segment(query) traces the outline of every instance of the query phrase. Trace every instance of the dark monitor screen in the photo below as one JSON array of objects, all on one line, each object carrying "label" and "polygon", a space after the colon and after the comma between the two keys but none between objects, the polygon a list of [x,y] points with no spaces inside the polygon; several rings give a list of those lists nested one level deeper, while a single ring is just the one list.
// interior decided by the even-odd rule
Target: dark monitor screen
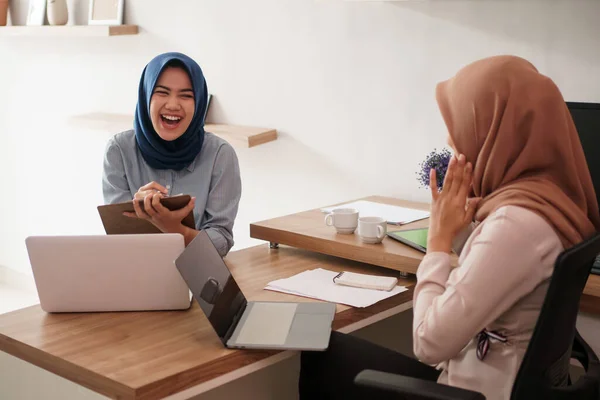
[{"label": "dark monitor screen", "polygon": [[600,104],[593,103],[566,102],[579,135],[593,183],[597,198],[600,196]]}]

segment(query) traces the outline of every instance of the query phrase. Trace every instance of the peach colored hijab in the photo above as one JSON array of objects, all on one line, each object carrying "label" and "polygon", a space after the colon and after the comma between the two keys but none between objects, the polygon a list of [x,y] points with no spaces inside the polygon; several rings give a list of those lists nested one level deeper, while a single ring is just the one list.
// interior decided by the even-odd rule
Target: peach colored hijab
[{"label": "peach colored hijab", "polygon": [[473,196],[482,198],[474,218],[481,221],[499,207],[507,205],[521,206],[537,213],[552,225],[566,249],[594,234],[600,227],[598,204],[578,134],[561,93],[551,79],[539,73],[533,65],[524,59],[512,56],[497,56],[477,61],[463,68],[451,79],[438,84],[436,92],[439,107],[457,151],[464,154],[467,160],[473,163]]}]

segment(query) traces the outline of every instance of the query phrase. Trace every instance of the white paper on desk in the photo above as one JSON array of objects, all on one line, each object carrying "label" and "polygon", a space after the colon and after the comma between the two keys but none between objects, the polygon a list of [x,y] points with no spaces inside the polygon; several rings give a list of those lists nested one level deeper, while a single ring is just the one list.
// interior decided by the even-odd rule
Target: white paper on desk
[{"label": "white paper on desk", "polygon": [[334,208],[354,208],[358,210],[360,217],[373,216],[384,218],[389,224],[398,225],[406,224],[412,222],[423,219],[428,218],[430,214],[428,211],[402,207],[379,203],[362,200],[358,201],[336,206],[323,208],[321,210],[327,213],[331,212]]},{"label": "white paper on desk", "polygon": [[339,285],[334,283],[333,278],[339,273],[319,268],[312,270],[308,270],[288,278],[269,282],[265,289],[336,303],[343,304],[355,307],[367,307],[380,301],[406,291],[407,287],[397,286],[390,291],[384,291],[352,287]]}]

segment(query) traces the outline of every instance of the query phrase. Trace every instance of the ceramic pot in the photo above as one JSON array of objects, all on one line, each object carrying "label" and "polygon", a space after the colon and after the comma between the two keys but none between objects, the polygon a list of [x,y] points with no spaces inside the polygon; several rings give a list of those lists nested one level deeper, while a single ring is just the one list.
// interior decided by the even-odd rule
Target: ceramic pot
[{"label": "ceramic pot", "polygon": [[48,21],[50,25],[66,25],[68,21],[68,12],[66,0],[47,0],[47,15]]}]

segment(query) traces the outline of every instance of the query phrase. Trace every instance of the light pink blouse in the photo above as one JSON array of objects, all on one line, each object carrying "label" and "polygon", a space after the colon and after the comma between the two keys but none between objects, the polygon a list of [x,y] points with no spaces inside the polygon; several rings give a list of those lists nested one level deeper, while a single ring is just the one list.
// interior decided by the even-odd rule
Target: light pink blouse
[{"label": "light pink blouse", "polygon": [[[541,217],[525,208],[507,206],[499,209],[478,226],[471,226],[472,231],[460,253],[459,266],[452,271],[449,254],[439,252],[427,254],[419,266],[414,296],[413,338],[415,355],[423,362],[443,369],[438,382],[481,392],[490,400],[508,400],[518,371],[541,309],[556,259],[564,248],[552,227]],[[482,360],[477,356],[478,334],[484,329],[499,334],[499,338],[487,341],[489,347]]]}]

